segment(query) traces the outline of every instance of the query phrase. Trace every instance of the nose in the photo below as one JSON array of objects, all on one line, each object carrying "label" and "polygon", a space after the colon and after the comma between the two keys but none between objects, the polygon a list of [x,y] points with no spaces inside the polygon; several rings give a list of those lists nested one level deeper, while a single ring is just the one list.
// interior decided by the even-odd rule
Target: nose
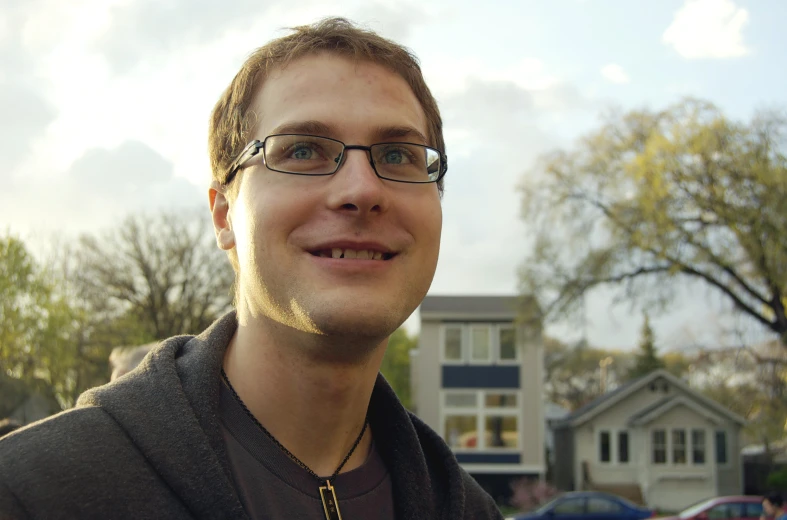
[{"label": "nose", "polygon": [[362,149],[346,149],[338,170],[333,174],[330,184],[328,203],[331,209],[355,214],[361,216],[377,213],[382,213],[389,206],[385,181],[377,176],[372,166],[369,151]]}]

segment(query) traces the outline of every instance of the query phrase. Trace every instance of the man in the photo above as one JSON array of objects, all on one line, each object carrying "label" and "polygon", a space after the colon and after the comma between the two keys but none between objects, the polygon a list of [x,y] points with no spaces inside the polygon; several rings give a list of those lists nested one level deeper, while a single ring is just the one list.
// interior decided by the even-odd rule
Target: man
[{"label": "man", "polygon": [[783,505],[783,497],[779,494],[772,494],[765,498],[764,498],[762,503],[764,512],[763,517],[775,520],[787,520],[787,512],[785,512]]},{"label": "man", "polygon": [[136,370],[82,396],[76,408],[5,438],[0,445],[0,502],[2,511],[19,518],[99,518],[480,519],[501,517],[490,497],[460,468],[450,450],[438,435],[405,410],[378,372],[390,334],[417,308],[431,283],[437,262],[441,228],[440,194],[447,163],[439,112],[414,58],[400,46],[339,19],[329,19],[272,42],[251,55],[213,110],[209,140],[213,179],[208,195],[218,247],[226,250],[236,272],[236,309],[197,337],[175,337],[154,348]]}]

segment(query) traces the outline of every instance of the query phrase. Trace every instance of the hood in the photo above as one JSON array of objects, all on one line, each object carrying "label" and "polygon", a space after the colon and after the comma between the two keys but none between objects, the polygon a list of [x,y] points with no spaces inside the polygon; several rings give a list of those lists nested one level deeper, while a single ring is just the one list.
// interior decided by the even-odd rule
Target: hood
[{"label": "hood", "polygon": [[79,399],[77,406],[100,406],[118,423],[156,471],[196,516],[208,518],[224,517],[229,511],[237,518],[247,518],[235,491],[218,424],[219,371],[225,349],[237,327],[234,313],[228,313],[199,336],[178,336],[164,341],[153,349],[136,369],[108,384],[86,392]]},{"label": "hood", "polygon": [[[114,418],[167,484],[177,493],[196,516],[208,518],[226,517],[229,511],[237,518],[247,518],[235,490],[218,419],[220,372],[225,350],[237,328],[236,314],[231,311],[198,336],[180,336],[166,340],[152,350],[135,370],[108,384],[86,392],[78,401],[78,406],[101,406]],[[404,408],[382,375],[378,375],[370,402],[369,423],[374,435],[376,446],[390,472],[398,516],[410,519],[464,518],[465,492],[463,474],[450,449],[438,435]]]}]

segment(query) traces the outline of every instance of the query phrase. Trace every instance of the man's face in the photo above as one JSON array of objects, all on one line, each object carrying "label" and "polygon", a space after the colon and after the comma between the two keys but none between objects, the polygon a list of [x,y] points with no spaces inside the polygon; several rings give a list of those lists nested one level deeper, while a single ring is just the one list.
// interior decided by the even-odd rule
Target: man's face
[{"label": "man's face", "polygon": [[765,513],[770,516],[774,515],[776,513],[776,509],[774,505],[767,499],[764,499],[762,503]]},{"label": "man's face", "polygon": [[[301,330],[318,334],[378,337],[387,336],[407,318],[421,302],[431,284],[437,264],[442,220],[441,206],[436,184],[408,184],[379,179],[370,165],[368,152],[348,149],[342,168],[330,176],[298,176],[267,170],[259,154],[235,181],[241,183],[236,201],[230,204],[229,217],[239,261],[241,296],[239,303],[252,316],[264,316]],[[254,138],[262,140],[270,134],[291,133],[321,135],[359,146],[389,141],[423,142],[428,129],[422,108],[402,77],[380,66],[324,53],[303,58],[270,75],[257,94],[253,108],[259,116]],[[360,251],[384,253],[384,259],[332,258],[333,249],[349,250],[345,257]]]}]

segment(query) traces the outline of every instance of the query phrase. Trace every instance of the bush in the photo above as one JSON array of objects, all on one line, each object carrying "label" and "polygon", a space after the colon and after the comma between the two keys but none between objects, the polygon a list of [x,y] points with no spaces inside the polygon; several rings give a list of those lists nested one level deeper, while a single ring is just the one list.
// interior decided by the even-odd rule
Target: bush
[{"label": "bush", "polygon": [[524,477],[515,480],[511,483],[512,495],[510,502],[521,511],[531,511],[547,503],[559,493],[558,489],[546,482],[528,477]]}]

